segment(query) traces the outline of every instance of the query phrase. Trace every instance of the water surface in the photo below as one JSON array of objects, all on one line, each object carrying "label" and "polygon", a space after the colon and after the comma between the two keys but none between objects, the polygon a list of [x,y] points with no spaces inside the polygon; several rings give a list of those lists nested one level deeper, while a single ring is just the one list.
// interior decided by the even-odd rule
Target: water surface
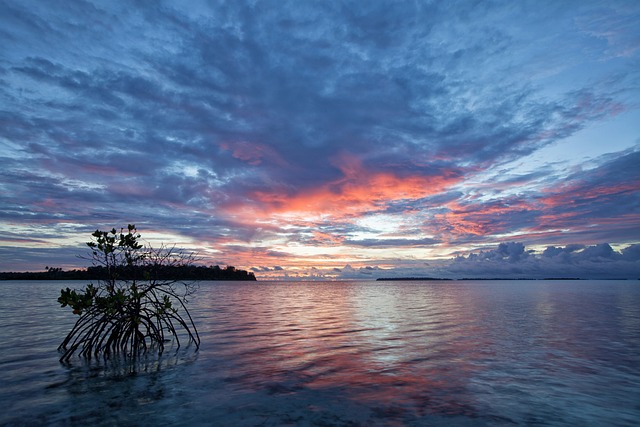
[{"label": "water surface", "polygon": [[202,338],[201,351],[172,353],[141,363],[134,375],[126,368],[97,366],[75,359],[71,366],[59,365],[56,349],[76,319],[55,302],[61,287],[81,287],[81,282],[0,282],[0,385],[0,425],[84,424],[301,426],[330,425],[637,425],[640,421],[640,285],[637,281],[503,281],[274,283],[270,282],[203,282],[189,306]]}]

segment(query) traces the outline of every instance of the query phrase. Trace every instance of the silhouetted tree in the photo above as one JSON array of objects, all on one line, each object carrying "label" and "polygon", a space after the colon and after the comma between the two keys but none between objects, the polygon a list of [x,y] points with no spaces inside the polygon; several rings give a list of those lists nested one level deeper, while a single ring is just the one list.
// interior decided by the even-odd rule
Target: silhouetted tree
[{"label": "silhouetted tree", "polygon": [[91,250],[89,258],[102,273],[96,284],[90,283],[82,291],[63,289],[58,301],[64,307],[69,306],[79,318],[58,349],[62,352],[61,361],[67,361],[76,352],[87,358],[100,355],[106,358],[117,354],[134,359],[152,349],[162,353],[166,342],[173,340],[179,348],[181,336],[199,348],[200,340],[193,320],[186,307],[187,297],[195,293],[196,285],[162,274],[168,270],[183,268],[194,262],[194,256],[171,247],[162,246],[159,250],[140,243],[140,237],[134,225],[128,225],[127,229],[104,231],[96,230],[87,244]]}]

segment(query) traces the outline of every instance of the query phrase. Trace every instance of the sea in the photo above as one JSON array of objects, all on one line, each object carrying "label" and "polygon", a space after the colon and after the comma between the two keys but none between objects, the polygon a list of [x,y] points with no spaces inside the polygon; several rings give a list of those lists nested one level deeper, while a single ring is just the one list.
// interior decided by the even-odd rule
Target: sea
[{"label": "sea", "polygon": [[202,339],[199,350],[186,346],[141,360],[136,366],[73,358],[70,364],[60,364],[57,348],[78,318],[56,302],[61,288],[82,288],[83,282],[43,281],[3,281],[0,289],[0,425],[194,426],[640,426],[640,281],[553,281],[470,281],[202,282],[188,305]]}]

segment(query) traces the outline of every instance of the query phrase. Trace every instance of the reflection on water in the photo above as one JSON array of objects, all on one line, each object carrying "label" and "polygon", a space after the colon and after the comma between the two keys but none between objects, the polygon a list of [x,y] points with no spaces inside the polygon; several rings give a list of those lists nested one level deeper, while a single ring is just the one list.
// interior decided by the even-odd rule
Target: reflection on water
[{"label": "reflection on water", "polygon": [[135,374],[116,368],[106,369],[76,361],[72,367],[59,366],[55,349],[74,320],[54,303],[60,283],[0,282],[3,295],[0,310],[3,332],[0,342],[0,401],[7,410],[0,417],[0,424],[110,424],[309,425],[504,425],[512,424],[589,425],[636,425],[640,420],[640,407],[635,400],[640,393],[640,290],[637,282],[551,282],[484,281],[476,282],[204,283],[190,306],[203,341],[197,354],[188,351],[144,364]]}]

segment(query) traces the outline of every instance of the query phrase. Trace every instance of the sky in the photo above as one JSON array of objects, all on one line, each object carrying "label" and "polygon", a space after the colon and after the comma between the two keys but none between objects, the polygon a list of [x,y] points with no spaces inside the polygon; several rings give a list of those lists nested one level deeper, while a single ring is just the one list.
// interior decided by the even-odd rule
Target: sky
[{"label": "sky", "polygon": [[81,269],[91,231],[134,224],[151,245],[170,244],[198,253],[205,265],[230,265],[255,272],[258,279],[362,279],[382,277],[531,277],[640,278],[640,2],[634,0],[408,1],[63,1],[0,0],[0,271],[42,271],[47,266]]}]

